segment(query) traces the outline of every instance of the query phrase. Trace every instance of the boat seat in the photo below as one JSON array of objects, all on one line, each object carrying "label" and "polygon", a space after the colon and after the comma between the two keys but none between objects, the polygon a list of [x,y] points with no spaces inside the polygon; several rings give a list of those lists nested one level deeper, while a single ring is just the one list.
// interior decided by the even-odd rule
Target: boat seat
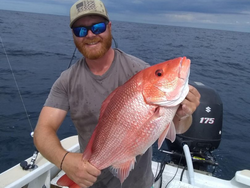
[{"label": "boat seat", "polygon": [[250,170],[243,170],[241,171],[237,171],[235,175],[235,179],[236,181],[245,185],[246,185],[250,186]]}]

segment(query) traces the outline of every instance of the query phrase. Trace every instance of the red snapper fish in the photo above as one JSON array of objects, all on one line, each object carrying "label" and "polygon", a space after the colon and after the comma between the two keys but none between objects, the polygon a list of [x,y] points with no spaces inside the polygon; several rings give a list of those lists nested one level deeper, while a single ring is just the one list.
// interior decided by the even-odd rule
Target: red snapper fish
[{"label": "red snapper fish", "polygon": [[[83,158],[88,161],[94,166],[100,170],[110,167],[110,171],[123,183],[133,168],[136,161],[136,156],[144,154],[151,145],[158,139],[158,148],[160,148],[165,138],[174,141],[176,136],[176,130],[172,121],[180,104],[185,98],[189,91],[188,81],[190,70],[190,60],[185,57],[180,57],[165,62],[154,65],[143,70],[135,75],[123,85],[114,90],[105,100],[102,105],[98,123],[83,154]],[[58,180],[58,185],[67,185],[71,187],[77,186],[65,175]]]}]

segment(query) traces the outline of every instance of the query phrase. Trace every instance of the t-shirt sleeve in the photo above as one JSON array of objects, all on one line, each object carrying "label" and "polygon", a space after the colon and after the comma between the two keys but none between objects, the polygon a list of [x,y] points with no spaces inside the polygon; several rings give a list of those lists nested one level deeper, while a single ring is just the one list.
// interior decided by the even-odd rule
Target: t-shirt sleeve
[{"label": "t-shirt sleeve", "polygon": [[65,75],[66,76],[63,72],[60,77],[56,80],[51,89],[47,99],[45,102],[44,106],[52,107],[54,108],[58,108],[67,111],[69,110],[69,105],[67,91],[67,79],[65,79]]},{"label": "t-shirt sleeve", "polygon": [[129,55],[127,54],[132,66],[132,70],[134,71],[134,75],[135,74],[146,68],[150,67],[150,65],[144,61],[138,58],[131,55]]},{"label": "t-shirt sleeve", "polygon": [[118,63],[117,64],[117,69],[119,73],[119,77],[121,81],[120,80],[119,85],[121,85],[123,84],[133,76],[142,70],[150,66],[149,64],[142,60],[132,55],[126,53],[118,49],[116,49],[116,54],[115,59]]}]

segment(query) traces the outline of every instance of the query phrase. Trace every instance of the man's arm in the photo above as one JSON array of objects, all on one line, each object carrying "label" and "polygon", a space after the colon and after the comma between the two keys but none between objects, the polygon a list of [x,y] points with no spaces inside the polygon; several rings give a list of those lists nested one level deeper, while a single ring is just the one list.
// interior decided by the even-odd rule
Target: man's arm
[{"label": "man's arm", "polygon": [[[59,139],[56,133],[58,129],[62,123],[67,113],[66,111],[60,109],[49,107],[43,107],[42,111],[41,111],[37,125],[35,129],[34,136],[34,142],[37,148],[42,155],[51,162],[55,164],[58,168],[62,168],[69,177],[81,187],[88,187],[92,185],[97,180],[97,176],[99,176],[101,172],[93,166],[87,161],[83,161],[82,154],[78,153],[68,153],[65,158],[64,158],[67,151],[62,147]],[[63,157],[64,159],[62,164]]]},{"label": "man's arm", "polygon": [[175,125],[176,131],[177,134],[181,134],[187,131],[191,125],[192,123],[192,115],[200,103],[200,94],[196,88],[190,85],[189,86],[189,92],[188,94],[178,109],[174,118],[173,121]]},{"label": "man's arm", "polygon": [[67,113],[66,111],[60,109],[49,107],[43,107],[43,108],[40,114],[34,133],[34,142],[37,148],[42,155],[51,162],[55,164],[58,168],[60,168],[60,164],[62,159],[66,152],[61,145],[56,133],[58,129],[61,125]]}]

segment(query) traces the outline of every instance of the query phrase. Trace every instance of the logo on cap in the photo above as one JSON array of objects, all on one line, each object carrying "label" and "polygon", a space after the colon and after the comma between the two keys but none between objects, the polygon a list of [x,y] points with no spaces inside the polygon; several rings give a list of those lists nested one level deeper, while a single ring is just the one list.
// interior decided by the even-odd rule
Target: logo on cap
[{"label": "logo on cap", "polygon": [[81,11],[92,10],[96,10],[96,6],[94,1],[93,0],[91,1],[86,1],[76,4],[76,8],[78,11],[78,13],[83,12]]}]

